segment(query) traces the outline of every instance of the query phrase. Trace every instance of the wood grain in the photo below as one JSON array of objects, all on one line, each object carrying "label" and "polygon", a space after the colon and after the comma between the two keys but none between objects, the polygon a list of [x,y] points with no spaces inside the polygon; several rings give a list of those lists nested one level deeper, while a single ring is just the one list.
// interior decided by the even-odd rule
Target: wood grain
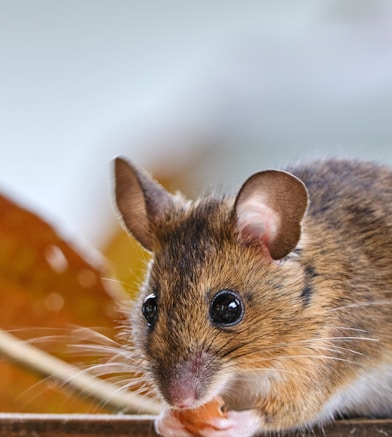
[{"label": "wood grain", "polygon": [[[115,437],[156,437],[153,424],[154,416],[98,415],[69,414],[65,415],[45,414],[0,414],[0,437],[24,437],[28,436],[37,437]],[[322,429],[316,429],[308,434],[296,433],[290,435],[296,435],[318,437],[383,437],[392,436],[392,420],[344,420],[338,421]]]}]

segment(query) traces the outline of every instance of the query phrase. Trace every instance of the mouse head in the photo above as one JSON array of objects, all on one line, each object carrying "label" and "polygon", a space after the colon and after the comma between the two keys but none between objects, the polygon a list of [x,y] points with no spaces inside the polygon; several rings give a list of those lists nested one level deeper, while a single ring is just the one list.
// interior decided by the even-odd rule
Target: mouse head
[{"label": "mouse head", "polygon": [[301,236],[302,221],[308,205],[307,190],[300,180],[286,172],[273,170],[256,173],[246,181],[234,199],[208,197],[195,202],[188,202],[178,195],[172,195],[143,171],[119,157],[115,162],[116,187],[115,192],[118,209],[125,227],[153,256],[140,300],[140,307],[134,312],[133,329],[136,344],[148,365],[148,370],[164,399],[174,407],[188,408],[201,404],[219,392],[239,368],[248,366],[254,342],[266,341],[266,348],[271,340],[260,340],[260,329],[265,328],[265,333],[271,330],[268,319],[275,316],[273,309],[279,304],[289,309],[281,320],[282,332],[286,330],[288,321],[296,307],[296,300],[286,291],[303,287],[301,274],[296,277],[291,272],[290,255],[296,247]]}]

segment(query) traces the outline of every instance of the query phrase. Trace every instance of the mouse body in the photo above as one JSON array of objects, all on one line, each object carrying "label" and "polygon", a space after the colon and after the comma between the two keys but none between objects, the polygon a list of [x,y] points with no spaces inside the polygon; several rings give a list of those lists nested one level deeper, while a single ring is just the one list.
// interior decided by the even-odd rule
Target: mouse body
[{"label": "mouse body", "polygon": [[156,421],[156,430],[163,436],[190,437],[189,433],[171,412],[176,409],[196,408],[219,395],[224,399],[228,412],[225,418],[213,419],[199,434],[204,437],[239,436],[250,437],[263,432],[308,429],[344,415],[383,417],[392,413],[392,170],[375,163],[337,159],[321,160],[280,170],[267,170],[252,175],[234,196],[209,196],[193,201],[168,192],[145,172],[121,157],[115,160],[116,203],[125,227],[152,255],[146,279],[131,318],[132,336],[146,375],[168,408]]}]

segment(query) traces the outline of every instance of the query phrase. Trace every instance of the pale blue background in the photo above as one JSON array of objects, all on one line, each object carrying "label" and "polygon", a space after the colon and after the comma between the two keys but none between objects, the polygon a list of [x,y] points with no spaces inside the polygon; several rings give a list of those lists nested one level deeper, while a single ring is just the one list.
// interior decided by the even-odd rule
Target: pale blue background
[{"label": "pale blue background", "polygon": [[[0,189],[46,217],[67,235],[101,248],[115,221],[110,200],[110,160],[118,153],[126,154],[145,167],[170,173],[193,160],[198,163],[190,175],[199,187],[217,183],[226,187],[236,187],[250,172],[316,156],[336,155],[357,156],[392,163],[392,2],[388,0],[208,1],[35,0],[0,0]],[[207,151],[203,160],[197,158],[203,148]]]}]

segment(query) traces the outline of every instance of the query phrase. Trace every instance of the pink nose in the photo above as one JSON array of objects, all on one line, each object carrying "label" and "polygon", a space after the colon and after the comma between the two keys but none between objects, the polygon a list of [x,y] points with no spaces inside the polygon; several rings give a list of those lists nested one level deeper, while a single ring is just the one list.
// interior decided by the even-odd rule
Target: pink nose
[{"label": "pink nose", "polygon": [[187,409],[193,407],[197,396],[196,390],[187,384],[181,383],[181,381],[179,382],[172,383],[169,389],[170,397],[170,402],[174,407],[183,409]]},{"label": "pink nose", "polygon": [[175,365],[169,375],[165,375],[167,383],[166,399],[170,405],[177,408],[186,409],[193,408],[204,395],[211,372],[210,366],[213,360],[209,353],[203,352],[197,352],[187,359]]},{"label": "pink nose", "polygon": [[192,407],[194,403],[195,400],[194,397],[192,398],[182,399],[182,400],[175,402],[175,407],[182,409],[188,409]]}]

